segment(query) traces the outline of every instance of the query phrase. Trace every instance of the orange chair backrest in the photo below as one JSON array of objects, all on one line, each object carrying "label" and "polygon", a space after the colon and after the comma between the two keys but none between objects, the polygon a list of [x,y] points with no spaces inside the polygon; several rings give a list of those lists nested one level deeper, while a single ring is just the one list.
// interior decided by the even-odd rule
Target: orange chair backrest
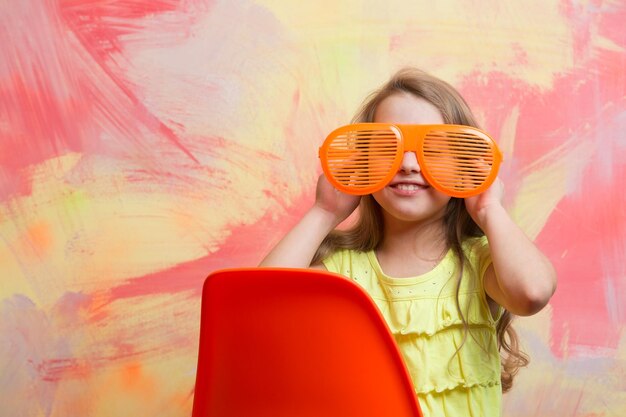
[{"label": "orange chair backrest", "polygon": [[212,273],[203,286],[198,364],[192,417],[351,417],[385,416],[402,417],[417,417],[422,416],[410,378],[392,335],[374,303],[361,287],[342,276],[322,271],[291,269],[253,268],[223,270]]}]

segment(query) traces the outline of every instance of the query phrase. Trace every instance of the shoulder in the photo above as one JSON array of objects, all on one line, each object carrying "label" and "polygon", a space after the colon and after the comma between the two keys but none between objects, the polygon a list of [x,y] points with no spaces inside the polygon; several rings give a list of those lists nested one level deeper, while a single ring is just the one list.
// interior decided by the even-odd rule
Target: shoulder
[{"label": "shoulder", "polygon": [[462,245],[464,252],[468,255],[479,253],[485,250],[489,250],[489,244],[488,240],[486,236],[480,236],[478,237],[472,237],[468,238],[463,241]]},{"label": "shoulder", "polygon": [[463,251],[467,259],[472,266],[479,269],[479,274],[483,275],[486,269],[491,263],[491,254],[488,240],[486,236],[467,238],[462,245]]},{"label": "shoulder", "polygon": [[488,240],[486,236],[467,239],[464,243],[464,252],[468,259],[477,279],[477,283],[479,286],[482,300],[484,304],[490,312],[490,319],[497,322],[504,312],[503,308],[495,303],[488,295],[485,288],[488,276],[494,273],[490,249]]},{"label": "shoulder", "polygon": [[367,252],[362,252],[351,249],[339,249],[332,253],[329,257],[325,258],[322,262],[328,271],[342,274],[351,277],[357,270],[369,269],[370,264]]},{"label": "shoulder", "polygon": [[384,284],[380,282],[379,275],[381,272],[377,266],[374,253],[371,251],[364,252],[351,249],[340,249],[322,261],[329,272],[333,272],[344,276],[357,284],[365,290],[372,298],[378,302],[385,299],[385,295]]}]

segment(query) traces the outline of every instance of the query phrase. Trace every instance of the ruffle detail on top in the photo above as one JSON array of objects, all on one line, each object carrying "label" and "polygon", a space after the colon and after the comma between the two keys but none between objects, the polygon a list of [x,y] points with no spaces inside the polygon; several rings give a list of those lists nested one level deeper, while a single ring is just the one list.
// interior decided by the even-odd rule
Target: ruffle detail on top
[{"label": "ruffle detail on top", "polygon": [[502,392],[499,384],[490,385],[474,385],[470,387],[447,390],[439,393],[435,391],[423,394],[418,394],[420,406],[423,412],[424,416],[477,416],[494,417],[501,416],[501,408]]},{"label": "ruffle detail on top", "polygon": [[441,392],[459,387],[469,388],[476,385],[491,386],[500,385],[500,365],[495,332],[495,326],[481,302],[479,293],[459,294],[460,304],[463,308],[468,327],[467,333],[457,310],[455,297],[440,299],[429,298],[397,301],[375,300],[387,322],[403,356],[417,393]]},{"label": "ruffle detail on top", "polygon": [[394,335],[404,359],[414,384],[415,390],[418,394],[433,392],[439,393],[460,387],[469,388],[476,386],[494,386],[500,384],[500,365],[499,356],[492,328],[471,326],[466,335],[457,328],[444,329],[430,336],[413,334],[399,335]]},{"label": "ruffle detail on top", "polygon": [[467,389],[492,388],[500,385],[500,356],[497,348],[496,321],[492,318],[483,289],[481,277],[484,267],[477,259],[470,256],[471,267],[465,268],[458,292],[458,307],[457,302],[458,268],[453,255],[450,251],[434,269],[418,277],[406,278],[392,278],[383,273],[373,253],[367,255],[377,277],[379,292],[372,297],[381,312],[403,355],[417,394],[439,393],[460,388]]},{"label": "ruffle detail on top", "polygon": [[[455,326],[463,326],[463,321],[457,309],[456,298],[454,296],[443,298],[424,298],[413,300],[403,300],[393,301],[378,299],[374,300],[386,320],[391,332],[395,335],[401,335],[414,334],[424,336],[431,336],[447,328]],[[489,327],[495,330],[495,323],[483,302],[481,301],[480,294],[474,293],[459,294],[459,304],[466,322],[473,327]]]}]

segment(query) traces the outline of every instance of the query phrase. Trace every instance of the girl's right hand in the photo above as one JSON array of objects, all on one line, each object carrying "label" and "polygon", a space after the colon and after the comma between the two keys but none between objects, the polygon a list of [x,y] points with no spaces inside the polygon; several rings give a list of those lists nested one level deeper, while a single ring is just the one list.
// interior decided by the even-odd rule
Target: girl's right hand
[{"label": "girl's right hand", "polygon": [[344,220],[358,207],[361,196],[347,194],[340,191],[333,187],[327,179],[323,173],[318,179],[316,191],[316,197],[315,206],[335,216],[336,224],[340,223]]},{"label": "girl's right hand", "polygon": [[[322,174],[318,179],[316,193],[316,201],[300,220],[287,233],[276,245],[261,262],[258,266],[269,267],[302,268],[309,268],[318,248],[328,234],[352,213],[359,204],[360,197],[343,193],[335,189]],[[316,268],[324,268],[321,262]]]}]

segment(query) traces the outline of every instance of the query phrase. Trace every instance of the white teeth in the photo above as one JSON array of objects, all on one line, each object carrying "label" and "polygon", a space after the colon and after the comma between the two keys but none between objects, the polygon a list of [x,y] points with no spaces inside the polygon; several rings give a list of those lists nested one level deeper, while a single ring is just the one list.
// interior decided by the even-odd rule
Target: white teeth
[{"label": "white teeth", "polygon": [[399,190],[408,191],[414,191],[420,188],[418,185],[412,184],[399,184],[395,187],[398,188]]}]

